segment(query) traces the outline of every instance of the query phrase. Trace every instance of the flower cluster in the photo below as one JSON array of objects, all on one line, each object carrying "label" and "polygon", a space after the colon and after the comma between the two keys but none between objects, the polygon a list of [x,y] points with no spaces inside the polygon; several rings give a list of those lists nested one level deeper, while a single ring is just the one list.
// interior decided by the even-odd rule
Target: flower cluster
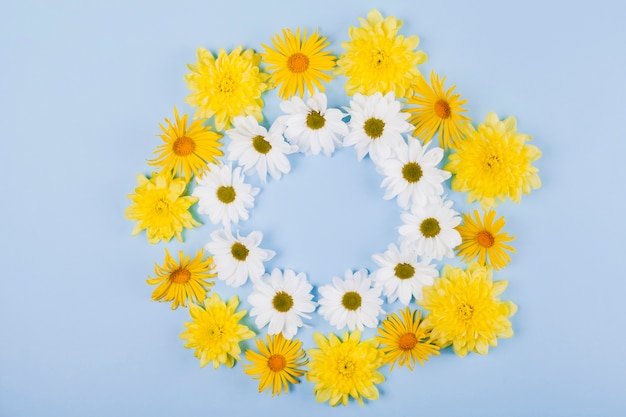
[{"label": "flower cluster", "polygon": [[[485,354],[502,339],[513,336],[511,319],[518,306],[499,298],[507,286],[507,280],[493,280],[494,270],[505,269],[515,251],[503,217],[498,217],[495,208],[506,201],[520,202],[521,196],[542,186],[534,163],[542,153],[528,142],[532,137],[518,132],[516,119],[490,113],[476,126],[467,114],[466,101],[452,88],[444,89],[445,78],[432,71],[428,80],[418,68],[428,60],[415,35],[401,35],[402,21],[374,10],[348,31],[349,40],[341,43],[344,52],[337,56],[327,48],[332,43],[318,31],[284,29],[258,51],[241,47],[215,54],[201,47],[184,80],[191,92],[186,102],[195,108],[192,122],[174,107],[174,119],[161,126],[161,140],[149,165],[159,170],[148,177],[141,174],[125,215],[136,223],[132,235],[145,231],[150,244],[183,239],[184,230],[200,226],[203,217],[216,227],[205,246],[192,258],[181,250],[177,261],[166,248],[163,266],[157,263],[147,283],[156,286],[151,299],[171,303],[171,309],[189,306],[190,318],[180,336],[202,365],[234,367],[244,357],[243,371],[259,382],[258,389],[279,396],[303,378],[312,383],[316,400],[335,405],[376,400],[385,379],[384,366],[414,369],[449,347],[461,358],[471,352]],[[372,164],[380,176],[385,200],[395,200],[402,213],[396,241],[380,244],[388,250],[371,255],[376,269],[354,268],[314,289],[305,272],[265,266],[277,253],[264,247],[262,230],[244,234],[237,228],[249,218],[260,190],[247,181],[253,175],[263,184],[290,174],[292,154],[330,157],[338,148],[354,148],[357,160]],[[315,346],[306,350],[298,336],[301,328],[311,326],[314,313],[344,335],[314,333]],[[330,106],[324,91],[335,76],[344,76],[347,106]],[[279,96],[282,114],[271,121],[264,119],[264,96],[273,90]],[[481,209],[460,213],[446,192],[467,194],[467,205],[477,203]],[[240,292],[226,302],[213,290],[215,278]],[[250,306],[249,319],[247,310],[239,309],[240,298]],[[454,266],[450,260],[455,259],[465,266]],[[392,311],[397,301],[404,309]],[[245,344],[257,336],[254,347]],[[229,142],[225,153],[221,139]]]}]

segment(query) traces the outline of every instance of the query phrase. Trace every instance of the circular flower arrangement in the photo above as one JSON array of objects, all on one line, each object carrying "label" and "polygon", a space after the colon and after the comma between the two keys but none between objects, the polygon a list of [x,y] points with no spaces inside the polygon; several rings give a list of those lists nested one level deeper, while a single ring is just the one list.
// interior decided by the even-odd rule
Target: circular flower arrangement
[{"label": "circular flower arrangement", "polygon": [[[449,346],[457,355],[484,354],[501,339],[513,336],[510,319],[518,306],[500,299],[508,281],[492,279],[494,270],[505,268],[514,249],[509,243],[514,239],[504,231],[505,221],[493,208],[507,200],[519,203],[521,196],[541,186],[537,168],[531,165],[542,153],[529,143],[530,135],[518,133],[514,116],[502,120],[492,112],[476,127],[466,114],[465,103],[434,71],[427,80],[417,69],[428,57],[418,49],[419,37],[399,35],[402,22],[372,9],[359,27],[349,27],[350,40],[341,44],[345,51],[338,58],[327,50],[330,41],[316,31],[282,29],[260,53],[241,47],[214,54],[200,47],[185,79],[191,92],[186,101],[196,109],[192,122],[174,108],[174,120],[165,119],[155,159],[147,161],[159,170],[148,177],[140,174],[125,217],[136,222],[133,236],[145,230],[150,244],[182,238],[183,230],[201,225],[189,210],[197,203],[197,212],[217,227],[208,243],[192,257],[180,251],[177,259],[166,250],[163,265],[157,263],[147,284],[156,286],[151,299],[189,309],[190,318],[180,336],[203,365],[232,367],[241,360],[244,373],[259,381],[259,389],[278,396],[305,378],[312,383],[316,400],[334,405],[378,399],[383,366],[414,368]],[[242,235],[231,227],[248,219],[259,189],[246,182],[246,176],[257,175],[262,183],[290,174],[290,153],[331,156],[339,147],[354,147],[358,160],[369,158],[383,177],[384,199],[395,199],[403,212],[397,242],[388,243],[387,251],[371,256],[378,268],[346,271],[343,278],[336,276],[317,289],[318,300],[304,272],[277,268],[267,272],[264,264],[275,256],[275,251],[263,248],[261,230]],[[343,334],[314,332],[314,347],[305,348],[297,333],[316,313]],[[323,89],[334,76],[344,76],[349,106],[330,109]],[[212,288],[214,277],[245,292],[251,311],[239,310],[239,295],[224,301]],[[467,194],[467,203],[477,202],[481,210],[459,214],[444,193],[444,184],[449,178],[451,191]],[[269,125],[263,120],[264,92],[277,88],[282,114]],[[439,263],[456,255],[468,265],[464,268]],[[374,337],[362,340],[365,328],[377,331]],[[388,311],[396,300],[405,307],[399,311]],[[255,338],[254,345],[242,351],[243,341]],[[229,139],[226,153],[220,140],[226,135]],[[248,315],[257,328],[243,320]]]}]

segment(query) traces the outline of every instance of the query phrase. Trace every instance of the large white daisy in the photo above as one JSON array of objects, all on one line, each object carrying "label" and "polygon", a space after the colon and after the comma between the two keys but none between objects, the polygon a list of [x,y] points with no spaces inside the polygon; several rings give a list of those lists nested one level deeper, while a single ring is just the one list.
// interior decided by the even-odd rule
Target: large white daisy
[{"label": "large white daisy", "polygon": [[311,319],[306,313],[314,312],[316,306],[311,293],[313,286],[307,281],[305,273],[296,274],[293,270],[288,269],[282,272],[278,269],[274,269],[271,274],[265,274],[261,278],[252,280],[254,285],[252,294],[246,300],[253,306],[250,312],[250,317],[256,317],[255,323],[260,329],[269,323],[268,334],[273,335],[281,333],[285,339],[291,340],[297,332],[298,328],[303,326],[302,318]]},{"label": "large white daisy", "polygon": [[230,222],[237,224],[240,220],[247,220],[249,215],[247,210],[254,207],[254,197],[259,193],[259,188],[254,188],[249,184],[245,183],[241,166],[233,169],[231,164],[224,165],[208,164],[209,170],[203,174],[191,195],[198,197],[198,212],[202,214],[208,214],[212,224],[222,223],[226,227],[230,227]]},{"label": "large white daisy", "polygon": [[443,192],[442,182],[450,178],[451,174],[447,171],[436,168],[444,156],[443,149],[436,147],[427,151],[427,146],[422,147],[419,140],[409,137],[408,142],[398,146],[396,156],[385,160],[380,166],[379,170],[385,177],[380,186],[386,188],[384,199],[391,199],[397,196],[398,205],[404,210],[408,210],[414,205],[424,206],[439,199]]},{"label": "large white daisy", "polygon": [[226,131],[231,140],[228,146],[228,160],[237,161],[239,165],[243,167],[246,174],[257,173],[264,184],[268,173],[275,179],[280,179],[282,174],[288,174],[291,168],[287,155],[296,151],[297,147],[286,142],[283,137],[279,127],[275,124],[270,127],[269,132],[265,127],[261,126],[253,116],[241,116],[234,118],[233,128]]},{"label": "large white daisy", "polygon": [[422,290],[423,286],[429,286],[433,284],[435,279],[438,275],[437,269],[426,260],[417,261],[418,258],[415,251],[411,248],[405,247],[398,248],[395,244],[390,244],[386,252],[379,254],[375,254],[371,257],[380,268],[372,272],[371,276],[376,285],[382,287],[382,293],[386,296],[389,304],[399,299],[402,304],[408,305],[412,297],[419,301],[422,297]]},{"label": "large white daisy", "polygon": [[451,208],[453,201],[440,199],[436,202],[423,207],[419,206],[413,206],[410,212],[401,214],[401,218],[404,223],[399,229],[402,243],[414,248],[419,256],[440,260],[444,257],[454,257],[453,249],[460,244],[462,240],[460,234],[455,228],[461,221],[460,214]]},{"label": "large white daisy", "polygon": [[298,151],[308,155],[316,155],[322,152],[327,156],[331,155],[337,147],[341,147],[343,138],[348,134],[348,127],[343,120],[347,115],[337,108],[327,108],[327,98],[325,94],[320,92],[315,92],[305,103],[298,95],[280,103],[280,109],[287,114],[278,118],[277,122],[284,126],[284,137],[298,147]]},{"label": "large white daisy", "polygon": [[261,277],[265,272],[264,262],[272,259],[275,255],[275,251],[259,248],[263,236],[261,231],[253,231],[247,236],[240,236],[239,232],[235,238],[230,231],[222,228],[211,233],[211,241],[204,246],[213,256],[213,261],[218,278],[224,281],[228,285],[234,287],[238,287],[246,283],[248,278],[257,279]]},{"label": "large white daisy", "polygon": [[364,327],[375,328],[378,324],[378,315],[384,313],[381,307],[383,301],[380,297],[381,293],[381,287],[372,287],[372,280],[368,277],[368,273],[364,268],[356,272],[346,271],[343,281],[340,277],[333,277],[332,284],[328,284],[318,288],[321,295],[319,313],[331,324],[340,330],[347,326],[350,331],[357,329],[364,331]]},{"label": "large white daisy", "polygon": [[413,126],[407,122],[409,114],[400,111],[401,103],[395,99],[394,93],[390,92],[383,96],[379,91],[373,95],[367,96],[358,93],[354,95],[350,103],[350,107],[346,109],[351,117],[349,123],[350,132],[344,139],[344,146],[354,145],[359,161],[368,154],[375,163],[379,164],[394,154],[394,149],[402,145],[404,141],[402,134],[412,130]]}]

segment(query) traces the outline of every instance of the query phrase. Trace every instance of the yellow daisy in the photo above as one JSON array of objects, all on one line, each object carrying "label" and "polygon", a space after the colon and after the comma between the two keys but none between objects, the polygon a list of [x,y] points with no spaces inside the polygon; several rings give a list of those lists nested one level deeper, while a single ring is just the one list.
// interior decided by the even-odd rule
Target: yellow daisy
[{"label": "yellow daisy", "polygon": [[223,135],[213,131],[203,125],[206,119],[196,120],[188,126],[187,121],[188,115],[184,113],[182,120],[174,106],[175,124],[166,118],[167,128],[160,124],[163,134],[158,134],[165,142],[153,153],[159,155],[154,159],[147,162],[153,166],[161,166],[164,170],[173,172],[174,176],[179,176],[188,181],[192,175],[200,176],[207,166],[207,162],[212,163],[216,161],[216,157],[222,156],[221,143],[218,141]]},{"label": "yellow daisy", "polygon": [[137,221],[132,232],[133,237],[145,229],[149,243],[154,244],[161,240],[168,241],[175,236],[181,242],[183,228],[190,229],[201,224],[190,215],[189,208],[198,201],[198,197],[188,196],[183,196],[186,186],[186,181],[181,178],[172,178],[171,172],[154,173],[150,179],[141,174],[137,176],[138,185],[135,189],[135,194],[126,195],[133,203],[125,210],[125,218]]},{"label": "yellow daisy", "polygon": [[489,346],[496,347],[498,338],[509,338],[513,336],[511,322],[507,319],[517,312],[517,307],[512,301],[501,301],[498,297],[505,289],[508,283],[504,280],[492,282],[492,269],[488,266],[482,266],[474,262],[465,270],[447,265],[443,268],[441,278],[436,279],[433,286],[423,288],[423,299],[417,303],[430,312],[422,322],[426,328],[431,330],[431,340],[443,347],[452,345],[456,354],[463,357],[472,351],[481,354],[487,354]]},{"label": "yellow daisy", "polygon": [[439,355],[439,346],[429,341],[430,331],[423,326],[420,311],[411,311],[408,307],[401,311],[402,318],[395,313],[389,314],[378,329],[377,339],[381,344],[381,350],[385,353],[384,364],[391,364],[391,372],[397,363],[401,367],[406,365],[410,370],[414,369],[416,359],[422,365],[433,355]]},{"label": "yellow daisy", "polygon": [[457,227],[462,239],[462,243],[456,249],[465,262],[473,260],[478,256],[478,263],[482,265],[488,264],[497,270],[506,266],[510,261],[510,257],[505,251],[517,252],[514,248],[504,243],[514,240],[514,236],[510,236],[505,232],[500,232],[506,223],[502,216],[494,222],[496,211],[490,210],[484,214],[484,220],[481,220],[478,210],[474,210],[474,218],[469,214],[463,214],[463,223]]},{"label": "yellow daisy", "polygon": [[194,349],[194,354],[200,361],[200,366],[204,367],[211,362],[215,370],[222,364],[232,368],[236,360],[239,360],[241,351],[240,342],[254,337],[255,333],[239,321],[246,315],[246,310],[235,311],[240,303],[238,297],[234,296],[226,303],[214,292],[211,297],[205,298],[203,307],[192,303],[189,309],[192,321],[184,323],[186,330],[180,334],[180,338],[186,341],[184,347]]},{"label": "yellow daisy", "polygon": [[484,123],[479,125],[477,131],[468,124],[468,129],[466,138],[455,145],[454,152],[449,157],[449,163],[443,168],[453,174],[451,188],[455,191],[468,192],[468,202],[478,201],[484,211],[496,206],[499,201],[503,201],[508,198],[518,204],[522,195],[530,193],[532,189],[541,188],[541,182],[537,173],[538,169],[530,164],[541,156],[541,151],[536,147],[525,143],[531,139],[530,135],[517,133],[515,117],[509,117],[501,122],[495,113],[491,112],[487,116]]},{"label": "yellow daisy", "polygon": [[328,338],[318,332],[313,336],[318,348],[309,349],[308,353],[311,360],[308,365],[310,371],[305,375],[308,381],[315,383],[314,392],[319,403],[328,401],[331,406],[347,405],[350,397],[354,398],[363,406],[363,399],[374,400],[378,398],[379,394],[376,384],[384,382],[384,375],[378,370],[383,364],[383,352],[378,349],[378,343],[375,338],[360,341],[360,331],[355,331],[351,333],[345,331],[343,341],[331,332]]},{"label": "yellow daisy", "polygon": [[412,95],[414,85],[420,77],[420,72],[416,66],[426,62],[427,56],[422,50],[415,51],[420,39],[416,36],[405,37],[397,34],[403,22],[392,16],[384,18],[378,10],[373,10],[368,13],[367,19],[359,18],[362,27],[350,27],[349,32],[351,41],[342,43],[342,47],[347,51],[338,59],[336,74],[348,77],[345,87],[348,95],[352,96],[356,93],[371,95],[378,91],[384,95],[389,92],[394,92],[397,98],[404,98]]},{"label": "yellow daisy", "polygon": [[430,78],[430,86],[422,75],[417,79],[414,95],[408,98],[407,102],[408,106],[412,104],[418,107],[409,107],[405,110],[412,115],[408,121],[415,126],[413,135],[422,139],[424,144],[429,142],[438,131],[440,147],[447,148],[464,136],[464,125],[469,118],[461,114],[467,111],[462,106],[467,100],[461,100],[459,94],[451,94],[456,86],[452,86],[449,90],[444,90],[445,76],[442,80],[432,70]]},{"label": "yellow daisy", "polygon": [[244,370],[247,375],[251,376],[256,380],[260,380],[259,387],[259,392],[271,389],[273,395],[280,395],[283,389],[288,393],[289,391],[289,384],[295,384],[299,383],[298,377],[304,376],[305,370],[299,369],[307,363],[306,355],[302,347],[302,342],[296,339],[290,340],[286,340],[280,333],[274,336],[266,335],[267,344],[261,339],[256,339],[256,345],[259,353],[248,349],[244,357],[252,364],[244,364]]},{"label": "yellow daisy", "polygon": [[194,117],[195,119],[215,117],[216,128],[221,131],[230,127],[234,117],[252,115],[258,121],[262,121],[262,113],[263,101],[260,96],[268,87],[266,83],[269,75],[259,70],[260,55],[249,49],[243,51],[243,47],[239,46],[229,53],[221,48],[216,59],[212,53],[201,47],[197,51],[197,63],[187,65],[192,72],[184,76],[188,87],[192,92],[185,100],[191,105],[197,107]]},{"label": "yellow daisy", "polygon": [[312,95],[316,88],[320,91],[325,91],[322,82],[328,82],[334,77],[324,71],[334,70],[336,58],[329,52],[324,50],[329,44],[326,37],[321,37],[316,30],[308,39],[306,29],[302,34],[299,27],[295,34],[289,29],[283,29],[283,35],[282,39],[277,34],[272,40],[273,48],[263,44],[265,52],[261,54],[262,60],[268,65],[267,70],[270,74],[270,81],[272,85],[280,85],[279,98],[287,99],[296,94],[303,98],[306,89]]},{"label": "yellow daisy", "polygon": [[179,260],[178,262],[173,259],[166,247],[165,252],[166,254],[163,266],[156,264],[154,270],[157,277],[146,280],[149,285],[159,285],[153,292],[152,297],[152,301],[172,301],[171,309],[175,309],[181,305],[186,308],[186,301],[189,300],[196,302],[201,302],[205,297],[209,287],[215,284],[206,280],[217,276],[210,271],[213,269],[212,258],[205,258],[202,249],[199,250],[194,258],[190,261],[190,256],[185,256],[182,250],[179,253]]}]

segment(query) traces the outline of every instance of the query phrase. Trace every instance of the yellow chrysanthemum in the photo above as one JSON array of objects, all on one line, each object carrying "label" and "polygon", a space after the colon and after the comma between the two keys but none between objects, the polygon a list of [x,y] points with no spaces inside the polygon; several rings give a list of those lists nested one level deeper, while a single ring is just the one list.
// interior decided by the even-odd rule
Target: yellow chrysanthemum
[{"label": "yellow chrysanthemum", "polygon": [[221,48],[216,59],[212,53],[201,47],[197,51],[197,64],[188,64],[191,73],[184,75],[188,87],[192,92],[185,100],[191,105],[197,107],[194,119],[215,117],[215,125],[218,130],[223,130],[229,128],[234,117],[252,115],[258,121],[262,121],[262,113],[263,101],[260,96],[267,88],[268,74],[259,70],[260,56],[250,49],[243,51],[242,45],[228,53]]},{"label": "yellow chrysanthemum", "polygon": [[455,191],[468,192],[468,202],[478,201],[484,211],[497,205],[498,201],[503,201],[508,198],[517,203],[521,198],[522,193],[527,194],[533,189],[541,188],[541,182],[537,173],[538,169],[530,164],[541,156],[541,151],[536,147],[525,143],[532,138],[526,134],[517,133],[515,117],[509,117],[501,122],[495,113],[491,112],[487,116],[484,123],[479,125],[477,131],[468,124],[467,137],[455,145],[455,152],[449,156],[450,162],[443,168],[453,174],[451,188]]},{"label": "yellow chrysanthemum", "polygon": [[414,85],[420,77],[420,72],[416,66],[426,62],[427,56],[422,50],[415,51],[420,39],[416,36],[405,37],[397,34],[403,22],[392,16],[384,18],[378,10],[373,10],[368,13],[367,19],[359,18],[362,27],[350,27],[349,32],[351,41],[342,43],[342,47],[347,51],[337,61],[337,74],[345,75],[348,79],[345,86],[347,93],[351,96],[356,93],[370,95],[380,91],[383,95],[389,92],[394,92],[397,98],[403,98],[412,95]]},{"label": "yellow chrysanthemum", "polygon": [[172,301],[171,309],[175,309],[181,305],[186,308],[186,301],[189,300],[200,303],[204,299],[210,287],[215,283],[206,281],[216,276],[216,274],[210,271],[213,269],[212,258],[205,258],[201,248],[192,260],[189,256],[185,256],[182,250],[179,253],[179,260],[178,262],[173,259],[166,247],[165,252],[166,256],[163,266],[156,264],[154,270],[156,277],[147,280],[147,284],[159,286],[153,291],[152,298],[153,301],[163,301],[167,302]]},{"label": "yellow chrysanthemum", "polygon": [[378,344],[375,338],[360,341],[360,331],[355,331],[351,333],[345,331],[343,342],[335,334],[331,333],[328,338],[318,332],[313,335],[318,348],[309,349],[308,353],[311,360],[308,365],[310,371],[305,375],[308,381],[315,383],[314,392],[319,403],[328,401],[331,406],[348,404],[349,397],[353,397],[363,406],[363,399],[374,400],[378,398],[379,394],[376,384],[384,382],[384,375],[378,370],[383,364],[383,352],[377,348]]},{"label": "yellow chrysanthemum", "polygon": [[452,94],[456,86],[452,86],[449,90],[444,90],[445,76],[442,80],[432,70],[429,84],[422,75],[416,82],[414,95],[408,98],[407,105],[414,105],[418,107],[408,107],[405,111],[411,114],[408,121],[415,126],[413,136],[421,138],[424,144],[430,142],[435,133],[439,132],[439,145],[444,149],[462,138],[464,134],[464,126],[469,118],[461,114],[467,111],[462,106],[467,100],[461,100],[459,94]]},{"label": "yellow chrysanthemum", "polygon": [[239,321],[246,315],[247,311],[243,310],[236,312],[239,302],[238,296],[234,296],[226,303],[214,292],[211,297],[205,298],[203,307],[196,304],[190,304],[189,312],[193,321],[184,323],[186,330],[180,334],[180,338],[187,342],[184,347],[194,349],[194,355],[199,358],[201,367],[206,366],[210,361],[216,369],[222,364],[232,368],[236,360],[239,360],[241,351],[240,342],[254,337],[255,333]]},{"label": "yellow chrysanthemum", "polygon": [[203,125],[206,119],[195,120],[188,126],[187,121],[188,115],[184,113],[182,120],[174,106],[175,124],[166,118],[167,128],[160,124],[163,134],[158,134],[165,142],[153,153],[159,155],[154,159],[147,162],[153,166],[160,166],[164,170],[173,172],[174,176],[179,176],[189,181],[192,175],[200,176],[207,166],[207,162],[214,163],[218,157],[224,154],[220,149],[221,145],[219,140],[223,135],[213,131]]},{"label": "yellow chrysanthemum", "polygon": [[496,347],[498,338],[509,338],[513,336],[511,322],[507,319],[517,312],[517,305],[510,301],[501,301],[498,297],[505,289],[508,283],[504,280],[492,282],[492,268],[473,263],[465,270],[448,265],[444,266],[441,277],[435,280],[434,285],[423,288],[423,299],[417,303],[430,312],[422,322],[425,327],[431,329],[431,340],[443,347],[452,345],[456,354],[463,357],[472,351],[481,354],[487,354],[489,346]]},{"label": "yellow chrysanthemum", "polygon": [[261,338],[256,340],[256,345],[259,353],[248,349],[244,357],[252,364],[244,364],[244,372],[256,380],[260,380],[259,387],[259,392],[271,389],[273,395],[280,395],[283,389],[288,393],[289,391],[289,384],[295,384],[299,383],[298,377],[304,376],[305,370],[299,369],[307,363],[306,355],[302,347],[302,342],[296,339],[290,340],[286,340],[280,333],[274,336],[266,335],[267,343],[266,345]]},{"label": "yellow chrysanthemum", "polygon": [[433,355],[439,355],[439,346],[433,343],[429,340],[430,334],[430,330],[424,327],[420,311],[411,311],[408,307],[401,311],[402,318],[395,313],[389,314],[379,327],[377,338],[381,345],[381,350],[385,353],[384,364],[391,364],[391,372],[397,363],[401,367],[406,365],[410,370],[414,369],[416,360],[422,365]]},{"label": "yellow chrysanthemum", "polygon": [[141,174],[137,176],[138,185],[135,189],[135,194],[130,194],[126,196],[132,200],[132,204],[125,211],[126,218],[137,221],[132,233],[133,237],[145,229],[149,243],[154,244],[161,240],[168,241],[175,236],[181,242],[183,228],[190,229],[201,224],[192,217],[189,209],[199,198],[192,196],[182,196],[186,187],[186,181],[181,178],[173,178],[171,172],[154,173],[150,179]]},{"label": "yellow chrysanthemum", "polygon": [[478,263],[482,265],[488,264],[497,270],[506,266],[510,261],[510,257],[504,250],[515,252],[514,248],[506,244],[515,238],[504,232],[500,232],[505,225],[505,221],[503,217],[498,218],[494,223],[496,211],[490,210],[484,214],[484,220],[481,219],[477,209],[474,212],[474,218],[468,213],[463,215],[463,223],[456,228],[459,232],[462,238],[462,243],[456,249],[465,262],[471,261],[478,257]]},{"label": "yellow chrysanthemum", "polygon": [[313,95],[316,87],[319,91],[325,91],[322,82],[328,82],[334,77],[324,71],[334,70],[336,58],[329,52],[324,50],[329,44],[326,37],[322,37],[316,30],[308,40],[306,29],[302,34],[299,27],[294,34],[290,29],[284,30],[282,39],[277,34],[272,40],[273,48],[263,44],[265,51],[261,56],[264,63],[268,64],[267,70],[270,74],[270,82],[272,86],[280,85],[279,96],[283,99],[287,99],[296,94],[303,98],[306,89]]}]

